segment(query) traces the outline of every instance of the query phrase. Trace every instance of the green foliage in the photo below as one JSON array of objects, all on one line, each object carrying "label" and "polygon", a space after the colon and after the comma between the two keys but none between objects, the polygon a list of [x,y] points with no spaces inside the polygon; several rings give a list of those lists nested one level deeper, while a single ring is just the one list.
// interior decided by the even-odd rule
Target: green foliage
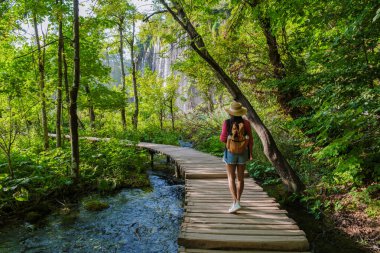
[{"label": "green foliage", "polygon": [[29,197],[29,193],[25,188],[21,187],[21,189],[13,194],[13,197],[16,199],[14,200],[21,201],[28,201]]},{"label": "green foliage", "polygon": [[363,209],[365,210],[366,214],[370,217],[374,218],[379,217],[380,213],[380,201],[378,197],[379,197],[380,191],[380,184],[373,184],[368,187],[363,189],[354,189],[349,193],[352,198],[350,202],[350,207],[352,210]]},{"label": "green foliage", "polygon": [[100,211],[109,208],[109,204],[98,199],[96,199],[90,198],[92,199],[85,200],[83,203],[84,208],[89,211]]},{"label": "green foliage", "polygon": [[254,161],[249,163],[248,163],[247,167],[248,173],[249,171],[250,176],[259,181],[264,185],[275,185],[280,183],[281,181],[278,175],[273,166],[264,165],[258,161]]},{"label": "green foliage", "polygon": [[[31,204],[50,195],[71,193],[75,187],[71,176],[70,165],[70,150],[66,148],[60,149],[54,149],[47,151],[41,151],[33,145],[40,146],[39,142],[34,142],[31,147],[27,149],[23,148],[17,150],[17,156],[14,154],[15,179],[10,178],[9,174],[0,174],[0,196],[1,202],[0,209],[0,213],[6,212],[10,213],[14,210],[20,208],[16,202],[25,202],[25,204]],[[110,192],[123,187],[144,187],[149,186],[149,181],[145,172],[149,160],[145,152],[129,144],[121,142],[112,138],[109,142],[105,141],[93,142],[85,140],[81,141],[81,187],[90,190],[97,190],[102,193]],[[2,162],[3,157],[0,156],[0,165]]]},{"label": "green foliage", "polygon": [[192,141],[195,148],[200,150],[220,157],[223,156],[225,145],[219,139],[221,131],[223,120],[224,122],[225,113],[216,112],[213,114],[205,114],[201,112],[191,115],[186,115],[182,120],[182,125],[184,132],[183,139]]}]

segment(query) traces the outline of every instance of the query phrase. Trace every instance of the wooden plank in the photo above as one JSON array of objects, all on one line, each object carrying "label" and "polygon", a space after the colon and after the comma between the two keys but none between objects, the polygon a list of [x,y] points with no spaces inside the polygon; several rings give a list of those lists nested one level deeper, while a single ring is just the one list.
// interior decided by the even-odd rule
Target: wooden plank
[{"label": "wooden plank", "polygon": [[227,235],[205,234],[186,234],[184,237],[181,233],[178,239],[178,243],[182,246],[189,248],[197,248],[216,249],[220,248],[225,249],[232,249],[236,248],[243,249],[248,249],[246,248],[261,250],[278,250],[293,251],[297,250],[302,251],[309,249],[309,245],[307,239],[303,236],[265,236],[255,235],[251,236],[243,235],[233,235],[225,236]]},{"label": "wooden plank", "polygon": [[200,169],[202,168],[198,169],[199,168],[194,169],[190,169],[186,168],[188,169],[184,169],[185,173],[189,174],[198,173],[219,173],[226,174],[225,170],[221,169]]},{"label": "wooden plank", "polygon": [[276,220],[272,219],[256,218],[242,218],[238,219],[232,218],[224,218],[202,217],[185,217],[183,222],[194,223],[203,223],[207,224],[211,223],[228,224],[248,224],[277,225],[282,224],[287,225],[296,224],[294,220],[290,218],[281,220],[280,219]]},{"label": "wooden plank", "polygon": [[[198,189],[202,189],[207,190],[217,188],[228,188],[228,183],[227,179],[224,179],[224,182],[223,182],[216,184],[211,183],[206,181],[201,184],[197,184],[187,183],[186,182],[185,187]],[[261,189],[262,191],[262,187],[259,186],[254,184],[250,184],[247,182],[247,178],[245,178],[244,187],[244,189],[248,189],[252,188],[257,189]]]},{"label": "wooden plank", "polygon": [[[194,199],[189,202],[186,202],[186,208],[200,209],[207,210],[205,209],[214,210],[219,210],[223,209],[228,208],[230,207],[232,202],[230,200],[226,200],[224,203],[220,202],[218,203],[214,202],[214,204],[210,203],[201,202],[197,202]],[[280,205],[278,203],[268,202],[250,202],[242,202],[242,205],[241,203],[243,209],[251,210],[262,209],[275,209],[277,210]],[[210,202],[212,201],[211,199]]]},{"label": "wooden plank", "polygon": [[[228,208],[223,208],[219,207],[215,208],[203,208],[199,207],[185,206],[185,211],[189,213],[202,213],[206,214],[209,213],[213,214],[226,213],[228,210]],[[258,214],[274,214],[276,213],[287,214],[287,210],[275,209],[268,209],[248,208],[246,207],[238,211],[239,214],[251,214],[249,213]]]},{"label": "wooden plank", "polygon": [[271,251],[253,250],[236,250],[232,251],[228,250],[221,250],[203,249],[192,249],[188,248],[180,247],[179,252],[184,253],[234,253],[232,252],[241,253],[312,253],[309,251],[301,251],[303,252],[297,251]]},{"label": "wooden plank", "polygon": [[[222,166],[225,165],[218,160],[208,159],[204,159],[200,160],[197,159],[197,163],[200,164],[217,164]],[[194,159],[176,159],[176,163],[177,162],[180,164],[184,163],[185,164],[190,164],[188,163],[192,164],[194,163]]]},{"label": "wooden plank", "polygon": [[[214,193],[210,192],[205,192],[191,191],[186,193],[186,196],[193,197],[207,197],[211,196],[220,197],[231,197],[231,193],[228,191],[219,192],[221,191],[215,191]],[[263,197],[263,196],[267,197],[269,195],[265,192],[261,191],[248,191],[243,193],[245,198],[250,196],[255,197]]]},{"label": "wooden plank", "polygon": [[[185,173],[185,178],[188,179],[195,179],[204,178],[202,179],[209,178],[227,178],[227,174],[225,173],[220,173],[214,172],[216,173],[210,172],[194,172],[192,173]],[[247,178],[249,177],[249,174],[247,173],[243,176]]]},{"label": "wooden plank", "polygon": [[276,235],[281,236],[294,235],[305,236],[305,235],[304,231],[300,230],[285,230],[287,229],[281,230],[274,229],[266,230],[260,229],[256,230],[246,229],[248,230],[234,229],[221,229],[201,228],[185,227],[182,231],[182,235],[186,235],[185,236],[189,233],[208,234],[219,234],[230,235],[228,234],[235,235]]},{"label": "wooden plank", "polygon": [[[244,205],[246,203],[277,203],[274,198],[267,198],[253,199],[249,199],[247,198],[243,195],[240,203]],[[215,203],[215,205],[210,205],[213,206],[217,206],[219,202],[220,203],[231,203],[231,199],[219,199],[215,200],[199,199],[195,201],[195,199],[194,199],[194,202],[201,203],[211,203],[211,204]],[[193,200],[189,199],[186,201],[189,202],[193,201]]]},{"label": "wooden plank", "polygon": [[[235,215],[246,214],[257,214],[255,215],[264,214],[286,214],[288,213],[284,210],[276,209],[255,209],[257,210],[245,208],[244,209],[240,209]],[[185,211],[188,213],[200,213],[209,215],[220,214],[224,214],[228,213],[228,208],[224,208],[211,210],[197,209],[189,208],[185,208]]]},{"label": "wooden plank", "polygon": [[234,229],[247,230],[245,229],[252,230],[269,230],[273,229],[278,230],[299,230],[299,227],[295,224],[275,224],[277,225],[269,224],[215,224],[191,223],[182,223],[182,228],[198,228],[219,229]]},{"label": "wooden plank", "polygon": [[[197,187],[185,187],[185,188],[188,193],[192,193],[194,192],[204,194],[212,193],[213,195],[216,191],[216,193],[230,193],[230,190],[229,190],[227,185],[222,185],[218,187],[203,189],[205,188]],[[243,194],[252,192],[254,193],[261,192],[265,192],[261,189],[256,187],[248,186],[249,187],[244,187],[244,189]]]},{"label": "wooden plank", "polygon": [[[204,185],[205,182],[211,185],[216,185],[220,184],[227,183],[227,181],[222,179],[213,179],[209,180],[203,179],[187,179],[189,180],[185,180],[186,185]],[[258,184],[251,178],[245,181],[248,184],[253,184],[258,186]]]},{"label": "wooden plank", "polygon": [[191,168],[206,168],[211,169],[218,168],[222,168],[226,170],[226,168],[225,164],[204,164],[196,163],[193,163],[189,164],[185,164],[182,166],[186,169]]},{"label": "wooden plank", "polygon": [[[229,201],[232,199],[230,198],[232,198],[230,193],[210,194],[189,193],[186,193],[185,196],[186,198],[202,199],[200,198],[207,199],[225,199]],[[244,193],[242,197],[242,199],[244,198],[245,200],[264,199],[269,198],[269,196],[264,192],[253,192],[249,193]]]},{"label": "wooden plank", "polygon": [[224,173],[192,173],[186,173],[185,171],[185,178],[188,179],[205,178],[227,178],[227,175]]},{"label": "wooden plank", "polygon": [[[217,199],[221,200],[225,200],[229,203],[231,199],[231,195],[222,195],[214,196],[210,195],[206,196],[190,196],[186,195],[186,201],[205,199],[209,200],[213,200],[213,199],[217,200]],[[246,195],[242,196],[243,200],[247,200],[252,199],[252,200],[257,199],[257,200],[262,199],[266,199],[270,197],[264,195],[260,195],[256,194],[257,195],[252,195],[244,194]]]},{"label": "wooden plank", "polygon": [[[273,207],[245,207],[236,212],[239,214],[287,214],[286,210],[282,210],[275,206],[271,206]],[[228,211],[230,207],[228,206],[217,208],[205,210],[207,208],[203,208],[198,206],[185,206],[184,208],[186,212],[191,213],[215,214],[223,214],[228,213]]]},{"label": "wooden plank", "polygon": [[[204,209],[216,210],[228,208],[233,204],[229,201],[225,203],[211,204],[213,203],[205,203],[203,202],[199,203],[190,201],[185,204],[186,209],[187,208]],[[279,205],[278,203],[274,203],[266,202],[268,203],[262,202],[264,203],[247,203],[243,205],[242,204],[242,209],[252,210],[267,209],[275,209],[279,210]]]},{"label": "wooden plank", "polygon": [[[206,185],[202,186],[185,186],[185,189],[190,192],[192,191],[196,191],[201,193],[210,191],[210,192],[214,191],[218,192],[219,191],[225,192],[229,192],[229,188],[228,184],[224,184],[226,185],[210,186]],[[244,189],[243,194],[247,192],[256,191],[263,191],[263,189],[255,186],[245,186]]]},{"label": "wooden plank", "polygon": [[190,218],[195,217],[216,218],[226,218],[237,219],[248,218],[269,219],[281,219],[281,220],[285,219],[289,219],[289,217],[285,214],[279,213],[275,214],[261,213],[242,213],[240,212],[229,214],[226,209],[225,213],[214,213],[211,215],[210,213],[206,213],[190,212],[185,213],[185,216]]},{"label": "wooden plank", "polygon": [[[204,190],[210,190],[219,188],[228,189],[228,182],[226,178],[225,181],[225,182],[217,184],[213,184],[205,182],[202,184],[196,185],[189,183],[185,185],[186,188]],[[256,185],[251,184],[247,184],[246,180],[245,179],[244,189],[258,189],[263,190],[262,187],[260,187]]]},{"label": "wooden plank", "polygon": [[[212,181],[216,179],[210,179],[204,180],[203,182],[199,182],[195,183],[190,181],[194,180],[198,180],[196,179],[186,179],[185,182],[186,183],[185,185],[189,187],[195,187],[199,188],[204,187],[213,187],[224,186],[228,186],[228,181],[225,179],[221,179],[221,181],[215,182]],[[261,187],[251,180],[251,178],[245,178],[244,182],[245,184],[245,186],[254,186],[258,188],[263,188]]]}]

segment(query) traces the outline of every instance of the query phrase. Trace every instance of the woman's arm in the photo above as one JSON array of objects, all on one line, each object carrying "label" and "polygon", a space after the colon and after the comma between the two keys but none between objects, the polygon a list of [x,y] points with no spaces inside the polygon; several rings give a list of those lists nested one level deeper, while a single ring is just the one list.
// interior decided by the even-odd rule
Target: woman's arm
[{"label": "woman's arm", "polygon": [[253,138],[250,122],[248,120],[244,120],[245,126],[246,131],[249,137],[248,148],[249,146],[250,156],[251,161],[253,157],[252,153],[253,149]]},{"label": "woman's arm", "polygon": [[222,131],[220,135],[220,141],[224,142],[225,144],[227,141],[228,136],[227,125],[227,121],[225,121],[223,122]]}]

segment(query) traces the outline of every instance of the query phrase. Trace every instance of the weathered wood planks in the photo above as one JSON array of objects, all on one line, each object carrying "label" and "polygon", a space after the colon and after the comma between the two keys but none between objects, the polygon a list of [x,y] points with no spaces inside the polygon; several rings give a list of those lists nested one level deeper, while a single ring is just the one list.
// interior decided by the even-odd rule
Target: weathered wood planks
[{"label": "weathered wood planks", "polygon": [[185,211],[181,231],[178,240],[180,247],[179,252],[203,253],[251,252],[256,253],[305,253],[310,248],[304,232],[300,230],[295,221],[287,216],[287,211],[279,209],[279,204],[272,198],[258,185],[245,172],[245,189],[241,201],[242,209],[235,214],[226,213],[231,203],[231,196],[229,191],[225,166],[221,159],[192,149],[172,146],[148,143],[140,143],[139,146],[148,149],[152,152],[160,153],[169,156],[176,165],[185,179],[186,194],[185,199]]}]

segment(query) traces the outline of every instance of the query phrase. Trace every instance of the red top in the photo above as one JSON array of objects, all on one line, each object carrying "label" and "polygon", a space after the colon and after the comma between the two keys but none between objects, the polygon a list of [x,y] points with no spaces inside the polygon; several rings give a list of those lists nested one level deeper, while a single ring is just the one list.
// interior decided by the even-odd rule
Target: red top
[{"label": "red top", "polygon": [[[245,131],[249,137],[249,141],[248,144],[250,152],[251,157],[252,155],[253,139],[250,122],[247,120],[243,119],[244,123]],[[222,127],[222,131],[220,136],[220,140],[225,143],[227,142],[228,134],[227,124],[227,120],[225,120]]]}]

